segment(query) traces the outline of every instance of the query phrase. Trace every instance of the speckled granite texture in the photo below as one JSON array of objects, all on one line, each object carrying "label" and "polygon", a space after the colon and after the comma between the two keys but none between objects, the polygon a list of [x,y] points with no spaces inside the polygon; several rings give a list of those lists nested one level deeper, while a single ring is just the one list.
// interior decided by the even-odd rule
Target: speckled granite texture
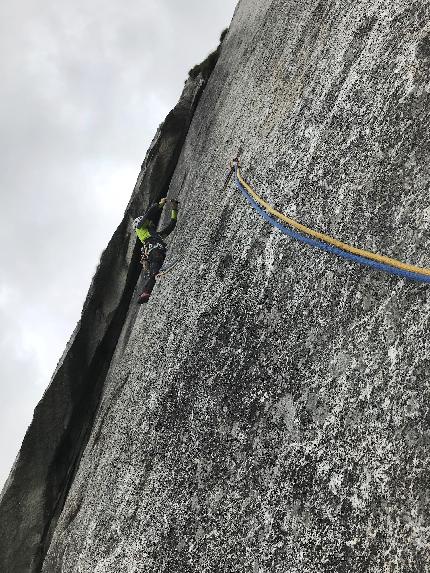
[{"label": "speckled granite texture", "polygon": [[221,192],[228,160],[242,147],[242,173],[267,200],[303,223],[358,246],[430,267],[429,128],[430,5],[425,0],[240,1],[215,70],[197,108],[168,193],[182,200],[178,226],[170,241],[170,257],[182,256],[180,264],[157,284],[150,302],[145,307],[131,306],[108,374],[94,425],[43,565],[43,573],[424,573],[430,570],[429,468],[430,464],[429,345],[430,287],[410,283],[292,242],[262,221],[233,187]]}]

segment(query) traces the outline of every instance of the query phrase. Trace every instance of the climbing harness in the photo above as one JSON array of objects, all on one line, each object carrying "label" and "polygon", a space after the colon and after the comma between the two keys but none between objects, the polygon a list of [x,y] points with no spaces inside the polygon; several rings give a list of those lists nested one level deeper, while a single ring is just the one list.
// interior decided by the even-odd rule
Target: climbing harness
[{"label": "climbing harness", "polygon": [[[240,172],[238,158],[231,162],[231,168],[225,183],[225,189],[231,177],[234,173],[234,181],[236,186],[255,210],[267,221],[283,233],[306,244],[337,255],[351,261],[359,263],[399,276],[418,282],[430,283],[430,269],[423,268],[401,262],[395,259],[353,247],[325,234],[313,230],[284,215],[276,210],[259,196],[243,178]],[[268,213],[287,223],[291,227],[300,231],[305,235],[286,227],[272,217]]]},{"label": "climbing harness", "polygon": [[144,272],[149,272],[149,257],[150,253],[154,250],[160,250],[165,254],[165,247],[161,243],[155,242],[148,242],[143,243],[145,244],[141,248],[141,257],[140,262],[142,265]]},{"label": "climbing harness", "polygon": [[150,254],[153,250],[158,249],[164,252],[165,252],[166,248],[165,245],[159,242],[150,242],[148,239],[141,248],[142,258],[148,259]]}]

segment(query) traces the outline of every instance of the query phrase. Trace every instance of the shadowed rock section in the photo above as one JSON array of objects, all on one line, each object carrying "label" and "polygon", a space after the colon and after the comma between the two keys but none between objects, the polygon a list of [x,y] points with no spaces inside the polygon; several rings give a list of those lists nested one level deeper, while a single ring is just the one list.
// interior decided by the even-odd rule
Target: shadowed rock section
[{"label": "shadowed rock section", "polygon": [[133,194],[122,220],[102,256],[84,305],[81,318],[56,369],[50,384],[34,412],[34,416],[1,497],[0,508],[0,570],[5,573],[39,572],[62,508],[92,428],[93,418],[98,406],[106,375],[129,309],[132,297],[140,272],[140,250],[130,229],[132,219],[146,210],[151,203],[166,195],[194,111],[211,71],[207,66],[204,75],[197,75],[187,80],[180,100],[158,129],[141,169]]},{"label": "shadowed rock section", "polygon": [[307,247],[286,238],[260,219],[232,186],[221,192],[228,162],[241,147],[242,173],[265,199],[303,223],[355,245],[429,268],[430,264],[430,185],[429,6],[424,0],[356,1],[240,0],[213,74],[200,98],[168,188],[168,195],[181,199],[178,225],[169,239],[169,257],[181,259],[173,271],[157,283],[147,306],[130,306],[106,376],[98,408],[42,566],[43,573],[202,573],[420,573],[429,570],[430,497],[428,492],[430,372],[430,292],[428,286],[408,282]]}]

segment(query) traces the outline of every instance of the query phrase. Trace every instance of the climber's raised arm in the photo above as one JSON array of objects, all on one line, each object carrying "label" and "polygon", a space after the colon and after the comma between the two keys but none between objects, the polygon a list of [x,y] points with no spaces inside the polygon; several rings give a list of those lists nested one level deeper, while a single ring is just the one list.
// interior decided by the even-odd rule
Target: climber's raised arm
[{"label": "climber's raised arm", "polygon": [[173,230],[175,227],[177,222],[178,202],[177,200],[168,200],[168,203],[170,203],[172,208],[170,221],[166,227],[159,232],[159,233],[163,239],[167,237]]},{"label": "climber's raised arm", "polygon": [[153,225],[156,225],[157,221],[164,206],[166,202],[166,198],[162,198],[159,202],[152,205],[150,207],[144,215],[137,218],[134,222],[134,229],[140,229],[145,226],[147,226],[149,222]]}]

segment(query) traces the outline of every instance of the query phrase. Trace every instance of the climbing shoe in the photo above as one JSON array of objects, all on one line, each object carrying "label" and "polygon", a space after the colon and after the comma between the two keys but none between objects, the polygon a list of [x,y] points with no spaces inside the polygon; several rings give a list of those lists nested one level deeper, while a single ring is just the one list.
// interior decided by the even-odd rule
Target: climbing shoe
[{"label": "climbing shoe", "polygon": [[143,292],[140,296],[138,300],[138,303],[141,304],[148,302],[151,293],[145,292]]}]

